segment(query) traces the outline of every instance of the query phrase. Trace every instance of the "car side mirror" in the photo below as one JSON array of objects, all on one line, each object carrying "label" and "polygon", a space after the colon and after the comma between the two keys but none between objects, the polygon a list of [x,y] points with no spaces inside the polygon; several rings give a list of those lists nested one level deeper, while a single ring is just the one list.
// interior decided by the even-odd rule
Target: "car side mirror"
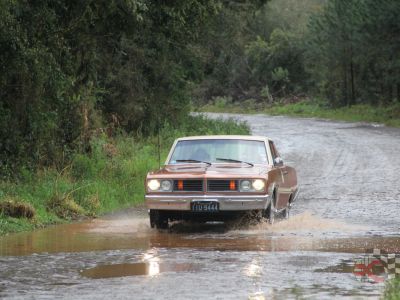
[{"label": "car side mirror", "polygon": [[281,157],[276,157],[274,160],[274,165],[283,165],[283,161]]}]

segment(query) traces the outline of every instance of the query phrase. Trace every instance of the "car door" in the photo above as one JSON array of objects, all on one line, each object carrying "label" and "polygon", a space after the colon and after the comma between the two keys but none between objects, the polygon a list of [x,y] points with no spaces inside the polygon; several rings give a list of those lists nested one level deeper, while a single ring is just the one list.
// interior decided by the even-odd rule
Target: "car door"
[{"label": "car door", "polygon": [[280,209],[285,208],[288,204],[291,192],[290,183],[288,179],[288,175],[289,171],[287,166],[284,165],[283,161],[278,152],[273,142],[269,140],[269,145],[273,161],[274,167],[280,171],[281,180],[277,189],[276,201],[275,206],[276,209]]}]

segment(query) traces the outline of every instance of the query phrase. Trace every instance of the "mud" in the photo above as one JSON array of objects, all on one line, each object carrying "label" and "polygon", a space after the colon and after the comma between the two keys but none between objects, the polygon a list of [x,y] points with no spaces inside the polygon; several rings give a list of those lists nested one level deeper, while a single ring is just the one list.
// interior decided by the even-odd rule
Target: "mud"
[{"label": "mud", "polygon": [[[286,163],[296,167],[302,190],[289,219],[272,225],[261,223],[256,225],[215,223],[202,225],[198,224],[176,223],[167,231],[150,230],[146,209],[139,208],[86,222],[51,227],[30,233],[21,233],[0,238],[0,298],[109,299],[267,299],[287,299],[380,298],[388,275],[382,264],[371,264],[373,249],[380,249],[382,253],[400,253],[399,191],[400,141],[400,130],[374,125],[279,117],[235,115],[238,119],[248,121],[254,134],[268,136],[274,139]],[[361,262],[365,262],[371,277],[360,276],[358,269]]]}]

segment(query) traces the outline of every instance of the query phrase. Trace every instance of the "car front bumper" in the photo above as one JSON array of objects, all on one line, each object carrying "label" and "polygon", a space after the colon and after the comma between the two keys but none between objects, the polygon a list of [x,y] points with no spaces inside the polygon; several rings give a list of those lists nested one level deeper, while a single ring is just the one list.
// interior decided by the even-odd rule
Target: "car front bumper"
[{"label": "car front bumper", "polygon": [[257,210],[266,209],[270,202],[270,197],[267,195],[218,195],[220,196],[212,195],[146,195],[145,198],[146,205],[148,209],[183,211],[191,211],[191,204],[198,201],[211,202],[219,202],[219,211],[236,211]]}]

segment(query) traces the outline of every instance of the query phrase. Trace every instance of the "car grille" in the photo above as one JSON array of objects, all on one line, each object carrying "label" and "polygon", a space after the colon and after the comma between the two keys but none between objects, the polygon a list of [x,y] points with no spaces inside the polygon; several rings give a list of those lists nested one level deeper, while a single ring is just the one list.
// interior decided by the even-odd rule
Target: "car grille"
[{"label": "car grille", "polygon": [[174,180],[174,184],[173,189],[175,191],[203,191],[203,180]]},{"label": "car grille", "polygon": [[237,191],[238,189],[238,180],[208,180],[208,191]]}]

